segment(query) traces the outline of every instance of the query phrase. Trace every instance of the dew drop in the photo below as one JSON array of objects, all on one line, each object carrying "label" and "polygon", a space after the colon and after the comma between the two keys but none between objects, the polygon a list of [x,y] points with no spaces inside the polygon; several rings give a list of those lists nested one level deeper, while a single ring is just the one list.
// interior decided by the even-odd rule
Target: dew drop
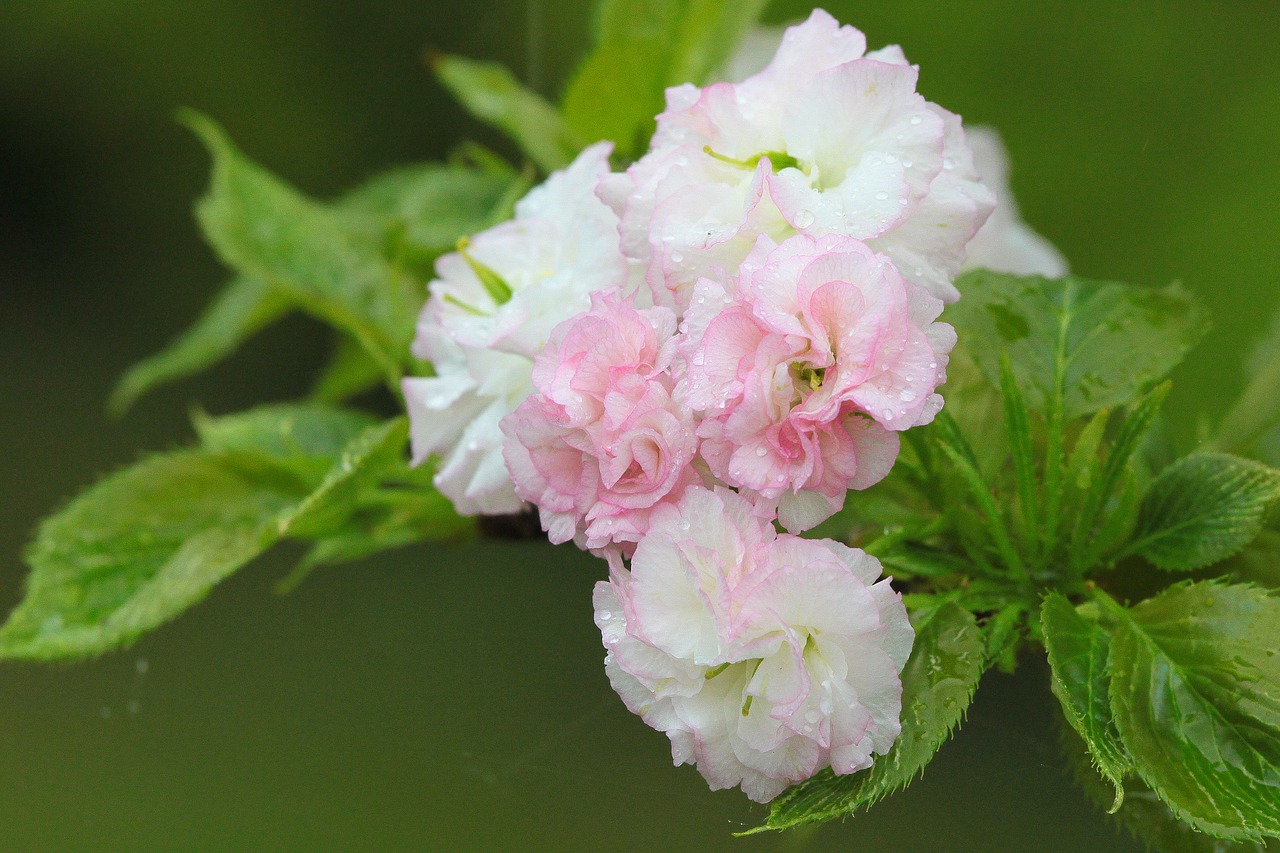
[{"label": "dew drop", "polygon": [[876,193],[876,199],[881,201],[887,200],[889,196],[887,192],[881,191]]},{"label": "dew drop", "polygon": [[809,227],[814,223],[815,217],[811,211],[807,210],[800,210],[795,215],[793,225],[799,229],[805,229]]},{"label": "dew drop", "polygon": [[756,455],[759,457],[763,457],[768,453],[764,447],[758,447],[756,450]]},{"label": "dew drop", "polygon": [[672,262],[678,264],[683,261],[683,254],[677,251],[671,253],[670,258]]},{"label": "dew drop", "polygon": [[910,125],[917,125],[921,124],[922,120],[921,116],[915,115],[910,118]]}]

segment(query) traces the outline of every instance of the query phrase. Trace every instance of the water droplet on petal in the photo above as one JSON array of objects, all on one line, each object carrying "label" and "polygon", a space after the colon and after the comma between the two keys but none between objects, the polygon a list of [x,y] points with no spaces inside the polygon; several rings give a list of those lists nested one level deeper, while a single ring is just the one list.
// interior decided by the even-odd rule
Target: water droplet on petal
[{"label": "water droplet on petal", "polygon": [[910,118],[910,125],[917,125],[921,124],[922,120],[921,116],[915,115]]},{"label": "water droplet on petal", "polygon": [[808,210],[802,209],[795,214],[793,224],[798,229],[806,229],[813,225],[815,218],[814,214]]}]

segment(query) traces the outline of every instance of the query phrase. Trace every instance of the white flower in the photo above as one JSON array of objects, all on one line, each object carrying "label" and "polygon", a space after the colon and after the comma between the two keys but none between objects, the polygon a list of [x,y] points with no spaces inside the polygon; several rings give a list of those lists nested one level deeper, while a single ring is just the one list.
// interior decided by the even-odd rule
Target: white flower
[{"label": "white flower", "polygon": [[753,515],[749,502],[729,490],[694,487],[680,501],[657,506],[627,570],[616,555],[611,556],[611,581],[598,583],[595,592],[596,623],[602,631],[607,675],[628,708],[669,737],[675,764],[694,763],[713,789],[740,786],[751,799],[763,803],[829,765],[838,776],[870,767],[874,754],[884,754],[900,732],[901,672],[915,637],[899,595],[880,576],[881,564],[863,552],[829,540],[811,540],[777,532]]},{"label": "white flower", "polygon": [[888,255],[907,278],[948,302],[958,297],[951,283],[964,258],[964,247],[991,211],[995,199],[977,177],[958,117],[916,93],[917,71],[895,46],[866,54],[863,34],[817,9],[805,23],[787,30],[770,65],[740,83],[717,83],[701,89],[688,85],[671,88],[649,152],[623,175],[608,176],[601,184],[600,195],[620,215],[623,250],[640,262],[655,300],[684,310],[698,276],[731,276],[762,233],[779,242],[797,232],[815,235],[838,234],[867,241],[873,250]]},{"label": "white flower", "polygon": [[410,418],[413,459],[416,465],[435,453],[443,457],[434,482],[463,515],[516,513],[522,506],[502,460],[499,422],[532,392],[532,360],[543,349],[555,325],[589,308],[591,292],[624,285],[628,267],[618,248],[616,216],[593,194],[598,180],[608,172],[609,144],[601,143],[584,150],[570,166],[554,175],[516,204],[515,218],[473,237],[461,250],[438,259],[428,301],[419,319],[414,354],[432,363],[436,376],[405,379],[403,389]]},{"label": "white flower", "polygon": [[997,131],[986,127],[969,127],[967,133],[975,165],[984,182],[997,194],[997,206],[987,221],[968,245],[964,269],[983,268],[1020,275],[1037,274],[1052,278],[1061,277],[1067,273],[1068,267],[1066,260],[1050,242],[1027,226],[1021,219],[1008,181],[1009,165],[1008,155]]}]

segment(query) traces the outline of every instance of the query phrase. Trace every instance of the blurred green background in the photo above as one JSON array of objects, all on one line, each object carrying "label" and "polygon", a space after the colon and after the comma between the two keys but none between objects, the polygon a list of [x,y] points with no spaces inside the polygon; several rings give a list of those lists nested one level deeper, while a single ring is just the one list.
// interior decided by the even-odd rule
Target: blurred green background
[{"label": "blurred green background", "polygon": [[[612,850],[1139,851],[1072,786],[1059,758],[1045,671],[1035,664],[985,680],[966,726],[917,785],[863,817],[810,834],[731,839],[764,815],[736,792],[711,793],[691,768],[671,768],[665,739],[630,717],[607,686],[588,596],[602,566],[572,550],[491,542],[456,548],[425,547],[318,574],[287,598],[270,591],[295,554],[279,552],[245,570],[194,611],[127,651],[79,666],[0,665],[0,850]],[[103,414],[107,392],[124,368],[184,328],[223,277],[188,215],[208,168],[198,144],[170,120],[175,106],[195,106],[222,122],[247,152],[308,192],[327,197],[388,166],[437,157],[466,136],[509,149],[450,103],[420,62],[425,47],[504,61],[544,94],[555,95],[587,38],[586,0],[503,2],[353,0],[0,0],[0,496],[0,607],[17,603],[23,571],[19,553],[36,521],[103,471],[188,439],[187,407],[195,402],[216,413],[300,395],[329,344],[325,331],[305,320],[285,321],[211,374],[149,396],[119,423]],[[1179,278],[1211,304],[1216,328],[1180,372],[1170,410],[1175,431],[1187,446],[1243,385],[1242,359],[1275,310],[1280,263],[1280,5],[1273,2],[848,2],[826,8],[866,31],[873,46],[897,41],[922,68],[921,88],[930,99],[1002,131],[1014,158],[1013,184],[1024,214],[1087,275],[1156,284]],[[807,6],[787,0],[770,7],[773,22],[804,16]]]}]

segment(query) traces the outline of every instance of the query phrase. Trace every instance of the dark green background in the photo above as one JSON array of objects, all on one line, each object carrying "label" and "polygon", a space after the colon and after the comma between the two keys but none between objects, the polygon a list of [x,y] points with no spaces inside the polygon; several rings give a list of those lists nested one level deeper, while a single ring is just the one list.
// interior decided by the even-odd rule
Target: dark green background
[{"label": "dark green background", "polygon": [[[665,739],[629,716],[607,687],[588,595],[601,566],[572,550],[488,542],[464,548],[418,548],[318,574],[290,598],[269,591],[294,554],[282,549],[221,587],[205,604],[126,652],[77,666],[0,665],[0,850],[601,850],[1122,851],[1139,849],[1087,804],[1061,770],[1041,666],[985,681],[965,729],[915,786],[864,817],[811,834],[731,840],[764,814],[736,792],[709,793],[693,769],[670,767]],[[498,142],[449,103],[419,62],[424,47],[504,60],[545,92],[554,94],[586,39],[585,3],[316,1],[0,0],[0,558],[0,607],[17,602],[23,571],[18,554],[36,520],[95,477],[149,449],[186,442],[188,404],[220,412],[299,395],[329,343],[323,330],[301,319],[286,322],[207,377],[152,395],[119,423],[104,416],[105,395],[124,368],[182,329],[215,290],[222,276],[188,216],[208,166],[197,144],[169,118],[175,106],[192,105],[222,121],[248,152],[307,191],[328,196],[390,165],[435,157],[466,135]],[[1280,6],[1272,2],[829,3],[830,12],[866,31],[873,46],[898,41],[921,67],[924,94],[972,120],[1000,127],[1015,158],[1014,186],[1027,218],[1062,248],[1080,274],[1154,284],[1180,279],[1211,303],[1216,329],[1180,372],[1171,421],[1187,447],[1243,383],[1240,361],[1275,309],[1280,249]],[[775,21],[806,14],[801,2],[773,6]]]}]

